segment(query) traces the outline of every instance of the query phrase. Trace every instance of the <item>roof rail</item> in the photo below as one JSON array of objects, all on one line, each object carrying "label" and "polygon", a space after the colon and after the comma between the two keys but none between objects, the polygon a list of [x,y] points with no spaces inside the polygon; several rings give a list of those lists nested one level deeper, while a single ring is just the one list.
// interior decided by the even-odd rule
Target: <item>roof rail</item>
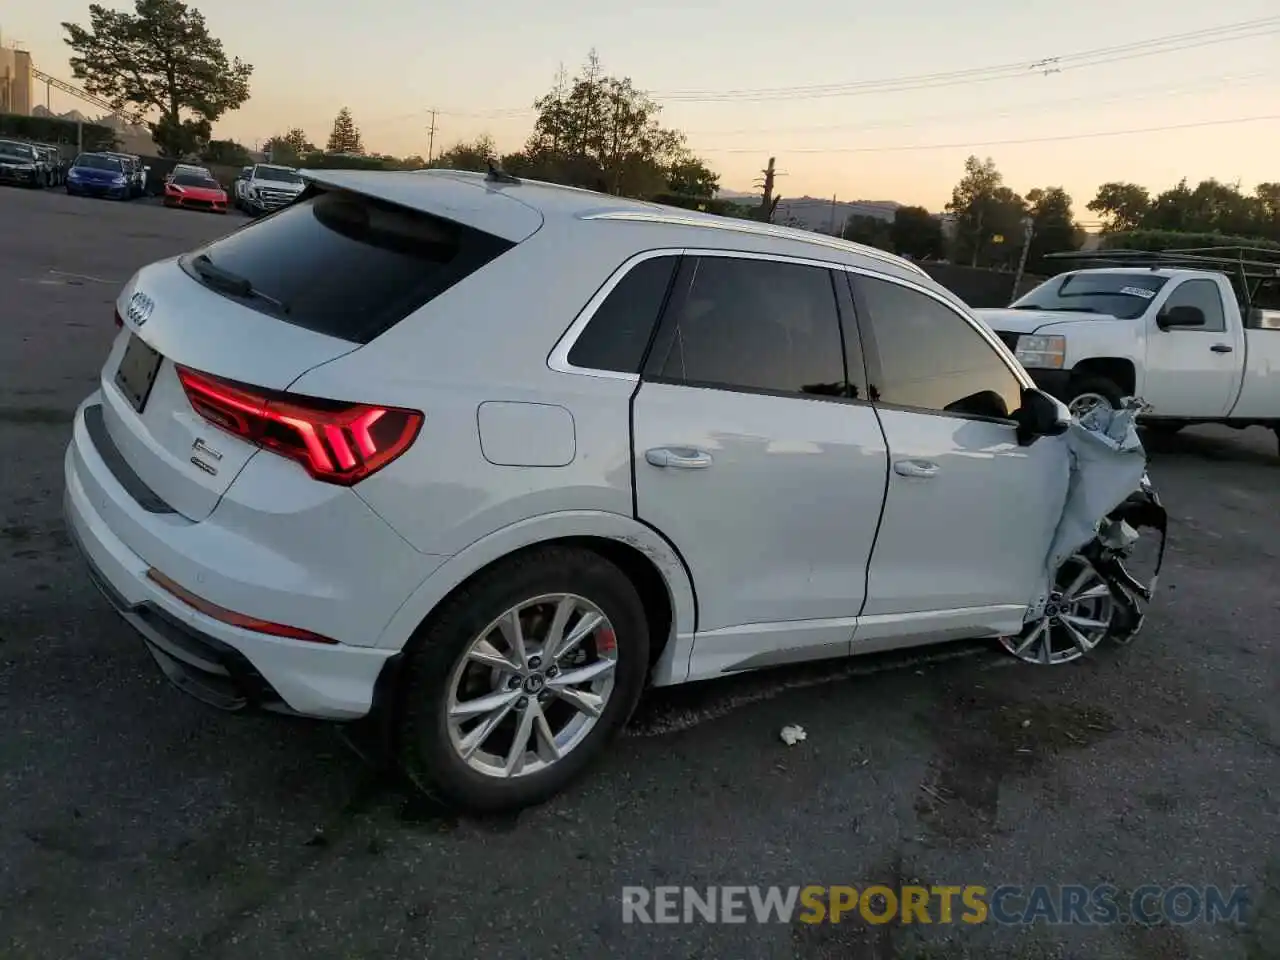
[{"label": "roof rail", "polygon": [[796,241],[859,255],[914,272],[922,277],[929,278],[929,274],[912,261],[873,247],[821,234],[754,221],[748,221],[708,214],[690,214],[678,208],[660,207],[652,211],[631,209],[595,211],[581,214],[579,219],[633,222],[703,228]]}]

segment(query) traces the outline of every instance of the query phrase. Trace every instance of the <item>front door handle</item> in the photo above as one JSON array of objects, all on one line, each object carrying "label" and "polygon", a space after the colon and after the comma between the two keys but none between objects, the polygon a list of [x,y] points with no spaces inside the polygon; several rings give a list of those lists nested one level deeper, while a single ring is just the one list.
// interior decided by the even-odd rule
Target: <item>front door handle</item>
[{"label": "front door handle", "polygon": [[938,473],[939,465],[931,461],[915,460],[901,460],[894,463],[894,468],[896,473],[904,477],[919,478],[925,479],[934,477]]},{"label": "front door handle", "polygon": [[1229,353],[1233,351],[1233,347],[1231,345],[1219,343],[1211,346],[1211,350],[1216,353]]},{"label": "front door handle", "polygon": [[713,461],[712,456],[705,451],[688,447],[660,447],[647,450],[645,454],[646,461],[654,467],[688,469],[702,469],[710,466]]}]

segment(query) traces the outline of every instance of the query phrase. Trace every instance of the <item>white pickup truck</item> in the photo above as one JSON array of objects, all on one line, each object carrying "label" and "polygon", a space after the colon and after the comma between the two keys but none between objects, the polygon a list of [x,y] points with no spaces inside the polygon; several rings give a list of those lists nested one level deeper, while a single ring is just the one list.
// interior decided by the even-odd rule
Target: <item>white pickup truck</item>
[{"label": "white pickup truck", "polygon": [[1118,408],[1122,397],[1139,396],[1148,406],[1142,424],[1171,432],[1193,423],[1217,423],[1239,428],[1261,424],[1280,434],[1280,308],[1280,287],[1280,253],[1234,248],[1230,251],[1167,251],[1160,254],[1120,251],[1073,254],[1068,259],[1101,262],[1108,266],[1070,271],[1047,280],[1004,309],[979,309],[974,312],[1007,344],[1040,387],[1063,401],[1078,415],[1103,402]]}]

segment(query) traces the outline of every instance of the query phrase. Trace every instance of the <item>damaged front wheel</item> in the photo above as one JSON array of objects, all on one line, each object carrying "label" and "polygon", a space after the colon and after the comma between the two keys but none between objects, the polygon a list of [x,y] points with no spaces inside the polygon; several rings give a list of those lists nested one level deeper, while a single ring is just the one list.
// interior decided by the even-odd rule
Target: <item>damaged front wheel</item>
[{"label": "damaged front wheel", "polygon": [[1019,635],[999,638],[1002,646],[1011,654],[1025,661],[1042,665],[1056,665],[1073,661],[1090,652],[1108,636],[1116,610],[1115,601],[1106,581],[1086,556],[1076,554],[1064,561],[1058,570],[1053,590],[1040,617],[1029,621]]}]

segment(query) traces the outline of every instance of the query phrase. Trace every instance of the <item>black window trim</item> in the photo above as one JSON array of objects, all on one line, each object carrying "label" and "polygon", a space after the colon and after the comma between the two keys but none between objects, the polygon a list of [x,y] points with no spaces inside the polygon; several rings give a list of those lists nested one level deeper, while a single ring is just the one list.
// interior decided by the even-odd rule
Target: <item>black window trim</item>
[{"label": "black window trim", "polygon": [[[674,297],[670,295],[643,363],[640,379],[647,383],[651,383],[802,401],[834,402],[843,404],[870,405],[865,397],[797,393],[793,391],[732,385],[663,377],[657,372],[665,362],[672,341],[671,314],[670,308]],[[713,257],[727,259],[766,261],[815,268],[825,271],[831,286],[837,321],[837,329],[842,347],[840,360],[846,387],[850,386],[849,367],[850,334],[845,330],[850,318],[846,318],[844,305],[839,294],[837,272],[848,269],[845,264],[777,254],[725,249],[682,248],[681,255],[691,260]],[[679,287],[682,272],[688,268],[683,261],[677,268],[676,283]],[[858,331],[853,327],[852,336],[860,343]],[[667,340],[665,351],[660,345]]]},{"label": "black window trim", "polygon": [[[870,270],[850,267],[845,269],[855,308],[855,316],[870,384],[875,384],[882,376],[878,347],[871,324],[871,311],[857,282],[858,277],[889,282],[932,299],[959,317],[991,347],[994,354],[1006,367],[1024,392],[1036,388],[1031,378],[1018,364],[1009,362],[1009,349],[979,321],[969,316],[946,298],[933,291],[904,279]],[[1017,427],[1017,422],[1011,418],[990,417],[873,400],[873,404],[879,409],[896,410],[923,415],[991,423]]]},{"label": "black window trim", "polygon": [[[660,248],[637,253],[625,260],[604,282],[591,297],[553,347],[547,358],[547,367],[556,372],[589,376],[635,383],[640,379],[640,374],[576,366],[569,361],[569,355],[581,335],[612,292],[633,269],[643,262],[660,257],[672,257],[679,261],[685,252],[683,248]],[[655,333],[662,320],[661,313],[655,322]],[[680,266],[678,261],[676,267],[677,273]],[[664,303],[662,313],[666,312]]]}]

